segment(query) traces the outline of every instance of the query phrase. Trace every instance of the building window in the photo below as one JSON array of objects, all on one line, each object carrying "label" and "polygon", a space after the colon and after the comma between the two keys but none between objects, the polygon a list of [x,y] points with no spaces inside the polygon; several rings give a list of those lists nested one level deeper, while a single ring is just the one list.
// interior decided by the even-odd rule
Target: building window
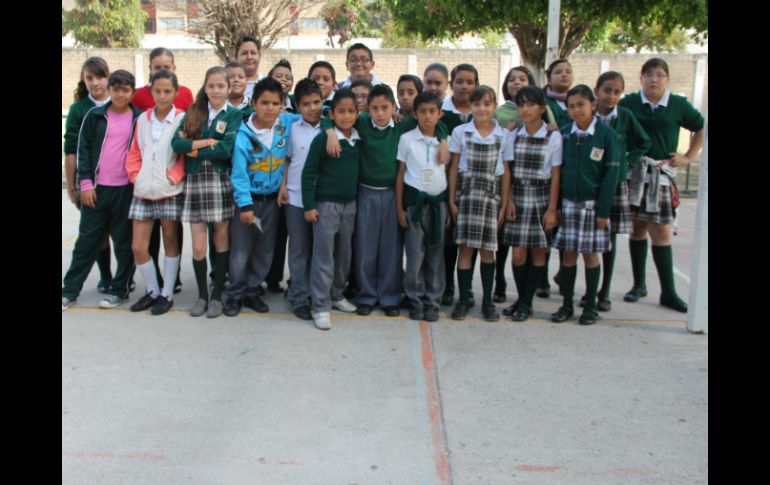
[{"label": "building window", "polygon": [[184,30],[185,26],[184,17],[162,17],[158,19],[159,28],[167,30]]}]

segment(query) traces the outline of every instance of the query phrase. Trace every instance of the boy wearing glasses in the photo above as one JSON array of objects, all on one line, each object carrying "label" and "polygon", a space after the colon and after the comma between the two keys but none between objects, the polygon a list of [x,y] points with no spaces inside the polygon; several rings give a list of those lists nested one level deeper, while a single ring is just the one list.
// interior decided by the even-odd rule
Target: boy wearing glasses
[{"label": "boy wearing glasses", "polygon": [[364,79],[370,81],[373,87],[383,83],[371,72],[375,65],[372,52],[367,46],[361,43],[356,43],[349,47],[347,51],[346,62],[346,66],[351,75],[346,80],[338,84],[338,88],[351,87],[352,82],[359,79]]}]

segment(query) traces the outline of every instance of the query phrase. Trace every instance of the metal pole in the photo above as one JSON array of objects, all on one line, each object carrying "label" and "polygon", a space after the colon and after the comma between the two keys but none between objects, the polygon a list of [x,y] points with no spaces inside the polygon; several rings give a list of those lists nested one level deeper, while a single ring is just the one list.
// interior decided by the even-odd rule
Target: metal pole
[{"label": "metal pole", "polygon": [[695,333],[708,333],[708,158],[707,154],[708,140],[708,114],[706,114],[705,127],[705,138],[699,177],[698,202],[696,212],[696,222],[695,243],[692,276],[692,283],[690,287],[689,304],[687,327],[688,331]]},{"label": "metal pole", "polygon": [[560,16],[560,0],[549,0],[548,19],[548,27],[547,46],[545,67],[558,58],[559,42]]}]

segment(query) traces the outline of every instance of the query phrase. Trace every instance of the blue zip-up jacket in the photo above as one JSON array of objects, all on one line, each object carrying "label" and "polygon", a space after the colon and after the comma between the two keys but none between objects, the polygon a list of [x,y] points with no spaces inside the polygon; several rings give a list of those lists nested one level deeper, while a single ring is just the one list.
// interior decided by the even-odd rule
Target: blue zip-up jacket
[{"label": "blue zip-up jacket", "polygon": [[278,192],[286,169],[285,160],[292,123],[302,118],[300,114],[281,113],[278,118],[278,124],[274,132],[272,145],[269,150],[260,142],[258,137],[249,127],[245,120],[240,127],[237,134],[232,159],[232,168],[231,179],[233,187],[235,201],[239,208],[240,212],[253,211],[253,204],[252,195],[268,195]]}]

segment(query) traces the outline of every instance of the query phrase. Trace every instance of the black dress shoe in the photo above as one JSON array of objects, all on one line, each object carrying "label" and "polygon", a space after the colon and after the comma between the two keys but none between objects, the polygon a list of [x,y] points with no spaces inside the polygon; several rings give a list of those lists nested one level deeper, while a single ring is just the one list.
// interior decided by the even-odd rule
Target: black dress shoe
[{"label": "black dress shoe", "polygon": [[382,309],[387,317],[395,317],[400,315],[400,311],[398,306],[387,306]]},{"label": "black dress shoe", "polygon": [[580,325],[591,325],[595,323],[601,317],[593,310],[587,309],[582,312],[579,322]]},{"label": "black dress shoe", "polygon": [[445,291],[440,302],[442,306],[449,306],[453,304],[454,291],[453,290],[451,291]]},{"label": "black dress shoe", "polygon": [[561,323],[571,318],[574,314],[574,308],[570,307],[561,306],[558,311],[551,316],[551,320],[556,323]]},{"label": "black dress shoe", "polygon": [[453,310],[451,314],[451,318],[455,320],[464,320],[470,308],[467,303],[462,301],[458,301]]},{"label": "black dress shoe", "polygon": [[664,296],[662,295],[659,300],[660,304],[666,307],[671,308],[675,310],[683,313],[687,313],[688,309],[688,305],[677,296],[671,297]]},{"label": "black dress shoe", "polygon": [[409,310],[409,318],[413,320],[419,321],[423,320],[424,316],[424,311],[420,308],[412,308],[410,309]]},{"label": "black dress shoe", "polygon": [[512,316],[515,312],[517,308],[518,304],[518,299],[516,302],[503,309],[502,313],[503,313],[504,316]]},{"label": "black dress shoe", "polygon": [[537,288],[536,292],[536,296],[540,298],[549,298],[550,296],[550,287],[544,287],[540,288]]},{"label": "black dress shoe", "polygon": [[293,312],[296,317],[302,320],[313,320],[311,313],[310,307],[306,305],[302,305],[294,309]]},{"label": "black dress shoe", "polygon": [[136,312],[143,311],[154,306],[157,299],[152,297],[151,293],[147,293],[130,307],[130,312]]},{"label": "black dress shoe", "polygon": [[424,309],[424,320],[428,322],[434,322],[438,321],[439,317],[439,307],[429,306]]},{"label": "black dress shoe", "polygon": [[491,322],[499,321],[500,315],[496,308],[494,304],[488,304],[486,305],[482,305],[482,314],[485,320]]},{"label": "black dress shoe", "polygon": [[283,293],[284,290],[278,282],[270,282],[272,283],[268,283],[268,290],[273,293]]},{"label": "black dress shoe", "polygon": [[632,289],[624,295],[624,301],[629,302],[635,302],[639,300],[639,298],[647,296],[647,288],[632,287]]},{"label": "black dress shoe", "polygon": [[532,308],[524,305],[520,305],[514,312],[511,317],[513,321],[519,322],[523,322],[527,320],[532,316]]},{"label": "black dress shoe", "polygon": [[269,311],[269,307],[265,302],[261,300],[259,296],[255,296],[249,297],[244,298],[243,305],[254,310],[259,313],[265,313]]},{"label": "black dress shoe", "polygon": [[372,305],[360,304],[357,307],[357,309],[356,314],[366,316],[371,314],[373,308]]},{"label": "black dress shoe", "polygon": [[162,295],[160,295],[151,309],[151,315],[160,315],[165,313],[169,311],[173,306],[173,301]]},{"label": "black dress shoe", "polygon": [[225,303],[223,312],[226,316],[233,317],[238,315],[241,309],[242,304],[240,299],[228,298]]},{"label": "black dress shoe", "polygon": [[604,298],[600,298],[597,305],[597,308],[599,311],[606,312],[610,311],[612,307],[611,302],[609,299]]}]

